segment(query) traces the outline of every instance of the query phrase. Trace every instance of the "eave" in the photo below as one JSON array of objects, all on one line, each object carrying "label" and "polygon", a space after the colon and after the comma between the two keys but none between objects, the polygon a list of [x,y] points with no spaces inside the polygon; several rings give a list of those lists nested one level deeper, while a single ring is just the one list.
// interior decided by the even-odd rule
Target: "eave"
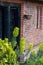
[{"label": "eave", "polygon": [[34,3],[42,3],[43,5],[43,0],[23,0],[27,2],[28,1]]}]

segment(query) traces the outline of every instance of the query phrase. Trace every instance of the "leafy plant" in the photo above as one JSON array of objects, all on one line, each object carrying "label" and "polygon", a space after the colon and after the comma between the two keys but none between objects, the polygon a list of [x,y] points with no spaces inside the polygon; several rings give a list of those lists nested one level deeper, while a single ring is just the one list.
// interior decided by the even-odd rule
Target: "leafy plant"
[{"label": "leafy plant", "polygon": [[11,42],[8,41],[8,38],[3,39],[5,40],[0,39],[0,65],[17,65],[18,62],[17,61],[16,54],[12,47]]},{"label": "leafy plant", "polygon": [[23,53],[25,49],[25,38],[21,38],[20,41],[20,53]]},{"label": "leafy plant", "polygon": [[3,39],[5,40],[0,39],[0,65],[19,65],[18,61],[17,60],[17,54],[18,56],[17,52],[16,54],[17,50],[15,52],[14,48],[15,48],[17,44],[16,37],[18,36],[19,32],[19,28],[17,27],[15,27],[13,33],[13,37],[11,42],[9,42],[8,38]]},{"label": "leafy plant", "polygon": [[17,43],[16,38],[18,37],[19,33],[19,28],[17,27],[15,27],[13,31],[13,36],[11,41],[13,49],[16,47]]},{"label": "leafy plant", "polygon": [[31,55],[34,56],[38,53],[37,52],[36,50],[33,50]]},{"label": "leafy plant", "polygon": [[43,65],[43,55],[40,59],[40,61]]},{"label": "leafy plant", "polygon": [[[43,42],[41,43],[40,43],[38,51],[34,50],[31,51],[30,58],[25,61],[24,65],[43,65]],[[29,50],[30,52],[30,48],[34,46],[31,44],[30,43],[28,51]]]},{"label": "leafy plant", "polygon": [[30,50],[30,52],[33,48],[33,44],[31,43],[29,43],[28,50]]},{"label": "leafy plant", "polygon": [[43,42],[41,42],[39,46],[39,49],[42,53],[43,51]]},{"label": "leafy plant", "polygon": [[17,27],[15,27],[13,31],[13,37],[17,37],[19,34],[19,28]]}]

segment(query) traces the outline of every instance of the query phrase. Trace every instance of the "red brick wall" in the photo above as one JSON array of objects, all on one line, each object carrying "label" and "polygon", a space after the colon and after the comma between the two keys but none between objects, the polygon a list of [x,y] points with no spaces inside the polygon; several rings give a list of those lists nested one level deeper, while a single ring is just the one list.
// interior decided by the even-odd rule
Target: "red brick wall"
[{"label": "red brick wall", "polygon": [[13,2],[20,3],[22,2],[22,0],[0,0],[0,1],[5,2],[12,2],[15,3]]},{"label": "red brick wall", "polygon": [[[43,41],[43,5],[39,4],[31,3],[27,2],[29,3],[26,3],[21,0],[0,0],[0,1],[5,2],[10,2],[17,3],[21,3],[21,25],[20,32],[21,30],[20,34],[22,38],[23,35],[26,39],[26,48],[28,48],[28,44],[31,42],[35,45],[36,45]],[[37,26],[37,6],[41,6],[42,8],[41,23],[41,29],[37,29],[36,24]],[[31,13],[32,15],[33,16],[29,19],[31,20],[27,19],[29,20],[25,19],[24,18],[24,14],[30,15]],[[31,11],[31,12],[30,13],[30,11]]]},{"label": "red brick wall", "polygon": [[[35,45],[36,45],[43,41],[43,5],[39,4],[27,3],[25,3],[24,6],[24,16],[26,14],[27,15],[31,15],[33,16],[29,19],[24,18],[23,29],[23,35],[26,39],[26,48],[28,48],[28,44],[31,42]],[[42,12],[41,19],[41,28],[39,29],[37,29],[37,6],[41,6],[42,7],[42,11],[40,12]]]},{"label": "red brick wall", "polygon": [[24,17],[23,19],[24,13],[24,3],[22,3],[21,6],[21,22],[20,33],[20,37],[23,37],[23,25],[24,19],[23,21]]}]

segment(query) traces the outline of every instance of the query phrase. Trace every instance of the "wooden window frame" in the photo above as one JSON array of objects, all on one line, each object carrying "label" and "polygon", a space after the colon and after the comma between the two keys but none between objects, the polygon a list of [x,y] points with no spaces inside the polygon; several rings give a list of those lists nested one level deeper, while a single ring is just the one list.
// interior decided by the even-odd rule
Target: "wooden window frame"
[{"label": "wooden window frame", "polygon": [[38,6],[37,9],[37,29],[41,29],[41,25],[42,19],[42,7]]}]

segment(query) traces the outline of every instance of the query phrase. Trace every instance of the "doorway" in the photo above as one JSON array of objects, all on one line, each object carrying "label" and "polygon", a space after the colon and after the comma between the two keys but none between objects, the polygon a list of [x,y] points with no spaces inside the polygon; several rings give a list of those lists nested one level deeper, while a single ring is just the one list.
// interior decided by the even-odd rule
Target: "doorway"
[{"label": "doorway", "polygon": [[[11,41],[12,37],[12,32],[14,28],[15,27],[19,27],[20,29],[20,23],[21,11],[21,6],[20,5],[16,5],[15,3],[15,5],[11,4],[4,4],[3,2],[4,6],[0,5],[0,38],[4,39],[5,38],[9,38],[9,41]],[[20,39],[20,33],[17,39],[18,42]]]}]

